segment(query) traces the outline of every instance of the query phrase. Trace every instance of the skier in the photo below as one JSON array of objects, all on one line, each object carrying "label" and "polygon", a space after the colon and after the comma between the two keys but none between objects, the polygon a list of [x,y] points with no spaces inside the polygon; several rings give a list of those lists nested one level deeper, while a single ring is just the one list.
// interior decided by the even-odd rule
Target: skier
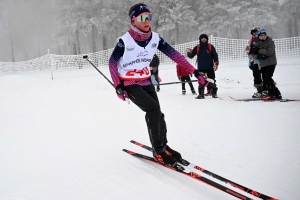
[{"label": "skier", "polygon": [[185,95],[186,93],[185,84],[184,82],[188,82],[189,85],[192,93],[194,95],[196,95],[196,93],[194,89],[193,85],[191,81],[190,74],[192,77],[192,74],[191,74],[185,70],[183,69],[185,68],[179,67],[181,66],[177,64],[176,66],[178,79],[183,82],[182,84],[182,94]]},{"label": "skier", "polygon": [[268,96],[264,96],[260,99],[264,100],[267,100],[282,99],[281,93],[277,87],[276,88],[276,84],[272,78],[277,64],[276,54],[275,49],[275,45],[273,39],[267,35],[266,30],[262,29],[257,32],[257,34],[259,39],[257,43],[254,46],[253,53],[255,58],[257,58],[261,67],[262,74],[264,82],[265,83],[268,90]]},{"label": "skier", "polygon": [[261,75],[262,75],[261,70],[261,68],[257,59],[254,59],[253,51],[255,43],[259,40],[258,39],[257,33],[260,29],[261,28],[257,26],[252,29],[251,29],[250,33],[252,36],[252,37],[249,41],[249,46],[246,47],[246,51],[248,51],[249,62],[249,66],[253,73],[254,81],[254,86],[257,90],[258,91],[253,94],[252,98],[260,98],[262,97],[263,89],[263,83]]},{"label": "skier", "polygon": [[160,90],[159,82],[160,82],[158,75],[158,69],[160,62],[158,57],[155,53],[154,56],[151,62],[150,63],[151,74],[154,78],[156,83],[158,83],[157,86],[157,90],[155,91],[159,92]]},{"label": "skier", "polygon": [[145,118],[151,143],[154,150],[153,155],[161,164],[173,166],[179,161],[180,162],[182,158],[180,153],[170,148],[167,144],[167,129],[164,115],[161,110],[157,94],[155,88],[151,82],[150,77],[151,77],[149,65],[157,49],[158,49],[183,68],[190,73],[193,73],[198,79],[199,83],[206,84],[206,76],[193,67],[184,57],[160,37],[157,33],[152,31],[151,26],[151,21],[153,16],[148,7],[144,3],[139,3],[132,6],[129,11],[129,15],[131,22],[131,26],[129,31],[119,38],[117,40],[117,44],[114,49],[109,61],[109,68],[117,95],[121,100],[125,101],[125,98],[128,98],[142,110],[146,113]]},{"label": "skier", "polygon": [[[199,38],[199,42],[200,44],[196,46],[192,49],[188,49],[187,55],[189,58],[193,58],[196,54],[197,56],[197,61],[198,65],[197,67],[199,71],[207,74],[208,78],[209,78],[213,79],[216,83],[215,76],[215,72],[218,68],[219,62],[217,53],[214,46],[212,44],[208,43],[208,36],[205,34],[201,34]],[[217,88],[215,82],[214,84],[209,84],[207,88],[207,92],[205,96],[210,96],[211,94],[213,98],[218,98],[217,93],[218,88]],[[204,97],[204,87],[203,85],[199,85],[198,88],[199,95],[195,98],[199,99],[203,99]],[[211,85],[212,85],[216,86],[212,88]]]}]

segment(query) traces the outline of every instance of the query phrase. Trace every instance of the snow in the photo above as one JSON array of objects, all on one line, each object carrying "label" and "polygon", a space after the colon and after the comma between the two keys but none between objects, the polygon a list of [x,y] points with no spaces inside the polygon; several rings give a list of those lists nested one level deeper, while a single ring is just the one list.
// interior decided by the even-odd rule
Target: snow
[{"label": "snow", "polygon": [[[0,74],[0,167],[0,200],[40,200],[67,199],[78,200],[87,199],[91,200],[108,199],[136,200],[143,199],[190,199],[213,200],[218,199],[227,200],[236,198],[219,190],[170,170],[126,154],[121,150],[125,148],[151,156],[151,153],[130,143],[131,139],[150,145],[143,112],[132,103],[128,104],[118,99],[110,84],[95,70],[91,68],[86,70],[55,72],[53,81],[49,73],[38,73]],[[159,95],[162,110],[166,117],[169,145],[180,152],[188,160],[206,169],[240,184],[268,195],[281,199],[295,200],[299,199],[300,172],[300,102],[235,102],[228,97],[242,98],[251,97],[254,92],[252,75],[245,61],[235,63],[221,63],[217,73],[218,95],[225,100],[207,98],[203,100],[194,99],[187,84],[187,95],[181,95],[181,85],[177,84],[162,86]],[[282,62],[277,66],[274,77],[284,98],[300,99],[300,66],[299,62]],[[164,82],[177,81],[175,65],[160,65],[160,75]],[[234,190],[231,186],[200,172],[194,171]],[[108,69],[103,67],[99,69],[110,78]],[[251,195],[236,189],[235,190],[251,198]]]}]

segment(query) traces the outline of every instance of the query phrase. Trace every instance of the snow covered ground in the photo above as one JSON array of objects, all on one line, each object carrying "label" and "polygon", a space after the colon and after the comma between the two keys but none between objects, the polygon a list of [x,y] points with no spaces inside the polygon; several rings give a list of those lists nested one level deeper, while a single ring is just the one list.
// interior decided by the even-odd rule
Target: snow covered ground
[{"label": "snow covered ground", "polygon": [[[8,75],[0,74],[0,200],[54,200],[95,200],[104,199],[112,200],[118,199],[126,200],[155,199],[224,200],[236,198],[202,183],[160,166],[133,157],[123,152],[123,148],[150,155],[147,151],[128,142],[133,139],[149,145],[148,135],[144,118],[144,113],[132,103],[128,104],[119,100],[111,86],[94,68],[86,70],[55,72],[53,81],[49,73],[28,73]],[[187,84],[187,95],[181,95],[181,88],[179,84],[162,86],[159,95],[162,110],[166,117],[169,145],[180,152],[188,160],[224,177],[270,196],[285,200],[298,200],[300,195],[300,102],[236,102],[230,99],[228,95],[238,98],[251,97],[254,91],[251,72],[243,61],[238,63],[222,63],[217,71],[218,95],[225,100],[208,98],[201,100],[195,100]],[[293,62],[280,62],[276,69],[274,77],[284,98],[300,99],[300,60]],[[177,81],[175,65],[161,65],[160,75],[164,82]],[[99,69],[110,78],[107,67]],[[230,188],[232,187],[213,178],[207,177]],[[248,197],[252,196],[237,190]]]}]

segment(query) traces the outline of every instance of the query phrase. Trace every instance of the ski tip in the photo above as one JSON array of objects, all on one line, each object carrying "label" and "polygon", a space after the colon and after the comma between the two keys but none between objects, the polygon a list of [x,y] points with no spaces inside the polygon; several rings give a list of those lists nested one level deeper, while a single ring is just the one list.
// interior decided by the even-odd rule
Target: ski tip
[{"label": "ski tip", "polygon": [[127,153],[132,155],[133,154],[137,154],[135,152],[125,149],[122,150]]}]

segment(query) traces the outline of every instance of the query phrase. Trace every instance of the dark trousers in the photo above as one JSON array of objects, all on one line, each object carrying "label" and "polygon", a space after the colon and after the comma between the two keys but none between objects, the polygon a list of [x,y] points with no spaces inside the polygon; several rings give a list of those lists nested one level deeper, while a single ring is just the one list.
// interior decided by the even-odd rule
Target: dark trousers
[{"label": "dark trousers", "polygon": [[[190,76],[182,76],[181,79],[182,82],[188,82],[188,83],[190,87],[191,91],[195,91],[193,85],[191,81]],[[185,83],[182,83],[182,90],[185,90]]]},{"label": "dark trousers", "polygon": [[259,70],[258,64],[253,64],[252,62],[253,67],[252,68],[254,80],[254,85],[261,85],[262,83],[262,74],[261,70]]},{"label": "dark trousers", "polygon": [[261,69],[264,82],[268,90],[269,96],[276,96],[281,95],[280,91],[279,90],[275,85],[273,78],[272,79],[275,69],[276,65],[271,65],[267,66],[261,68],[263,69]]},{"label": "dark trousers", "polygon": [[[214,80],[215,84],[214,83],[214,87],[212,87],[212,84],[209,84],[207,87],[208,92],[213,92],[211,93],[216,94],[218,89],[216,83],[215,76],[215,72],[213,68],[212,69],[198,70],[201,72],[206,73],[207,77]],[[199,94],[201,93],[200,90],[201,86],[199,86]]]},{"label": "dark trousers", "polygon": [[166,134],[167,132],[166,123],[164,119],[164,115],[161,111],[159,102],[155,88],[153,85],[144,86],[136,85],[124,86],[129,96],[131,101],[137,105],[140,109],[146,112],[145,117],[146,122],[151,143],[154,150],[154,154],[158,154],[164,151],[166,147],[167,142],[167,138]]}]

